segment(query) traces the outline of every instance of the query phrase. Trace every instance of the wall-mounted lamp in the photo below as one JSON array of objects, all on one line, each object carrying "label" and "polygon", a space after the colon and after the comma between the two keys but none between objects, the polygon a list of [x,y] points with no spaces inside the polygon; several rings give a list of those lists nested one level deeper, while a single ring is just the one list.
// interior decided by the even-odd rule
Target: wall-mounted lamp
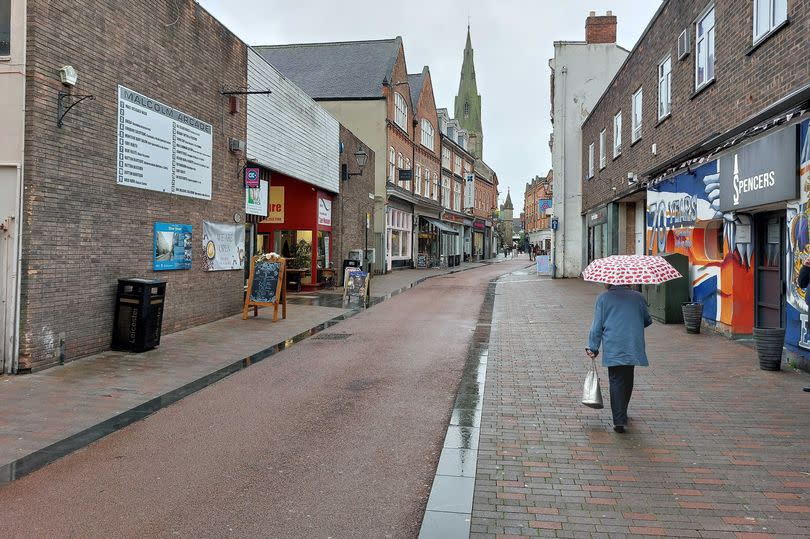
[{"label": "wall-mounted lamp", "polygon": [[63,85],[72,87],[76,85],[77,81],[77,72],[73,66],[67,65],[62,67],[59,71],[60,82],[61,81]]},{"label": "wall-mounted lamp", "polygon": [[359,172],[352,173],[348,171],[348,166],[346,165],[342,168],[343,172],[343,179],[346,180],[353,176],[359,176],[363,174],[363,169],[368,162],[368,155],[362,146],[353,154],[356,160],[357,164],[359,168]]}]

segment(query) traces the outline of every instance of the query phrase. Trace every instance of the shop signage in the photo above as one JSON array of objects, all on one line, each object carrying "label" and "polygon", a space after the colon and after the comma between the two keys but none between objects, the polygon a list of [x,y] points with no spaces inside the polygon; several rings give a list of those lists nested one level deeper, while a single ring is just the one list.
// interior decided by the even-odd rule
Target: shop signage
[{"label": "shop signage", "polygon": [[475,221],[472,226],[476,229],[482,230],[485,229],[485,225],[484,222],[479,221]]},{"label": "shop signage", "polygon": [[791,126],[763,138],[742,146],[720,158],[720,210],[726,212],[798,198],[798,180],[796,138],[796,126]]},{"label": "shop signage", "polygon": [[607,221],[607,207],[604,207],[589,214],[588,213],[587,222],[588,226],[591,227],[606,223]]},{"label": "shop signage", "polygon": [[399,169],[398,172],[398,180],[401,182],[410,182],[412,178],[412,171],[409,169]]},{"label": "shop signage", "polygon": [[258,188],[259,186],[260,171],[259,168],[245,168],[245,186],[248,188]]},{"label": "shop signage", "polygon": [[154,223],[154,256],[153,267],[154,271],[171,270],[179,270],[192,269],[192,225],[158,222]]},{"label": "shop signage", "polygon": [[238,224],[203,221],[203,236],[202,240],[203,254],[203,268],[207,271],[234,270],[243,268],[244,254],[244,225]]},{"label": "shop signage", "polygon": [[284,223],[285,217],[284,186],[269,186],[269,197],[267,218],[261,221],[264,223],[279,224]]},{"label": "shop signage", "polygon": [[178,195],[210,200],[212,189],[212,126],[169,106],[119,85],[118,87],[117,184]]},{"label": "shop signage", "polygon": [[475,207],[474,200],[474,174],[466,174],[465,177],[464,200],[464,209],[471,209]]},{"label": "shop signage", "polygon": [[318,198],[318,225],[325,226],[331,226],[332,222],[332,201],[328,199],[324,198]]},{"label": "shop signage", "polygon": [[546,210],[552,208],[552,200],[550,199],[539,199],[538,202],[538,210],[541,215],[544,214]]},{"label": "shop signage", "polygon": [[259,180],[256,187],[246,187],[245,192],[245,210],[247,214],[262,216],[267,216],[269,184],[269,182],[265,180]]}]

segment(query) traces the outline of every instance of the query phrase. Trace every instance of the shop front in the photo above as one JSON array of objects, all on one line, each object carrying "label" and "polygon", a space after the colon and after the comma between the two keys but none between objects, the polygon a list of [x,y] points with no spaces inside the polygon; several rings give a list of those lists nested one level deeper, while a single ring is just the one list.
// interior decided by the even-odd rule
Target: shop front
[{"label": "shop front", "polygon": [[446,241],[443,247],[443,254],[447,259],[449,266],[456,266],[461,264],[464,250],[464,228],[463,224],[464,220],[463,216],[445,210],[442,215],[442,223],[451,229],[447,236]]},{"label": "shop front", "polygon": [[304,288],[318,288],[325,282],[328,272],[322,270],[332,270],[331,261],[331,250],[334,241],[332,227],[332,207],[333,195],[310,184],[279,173],[273,173],[269,189],[267,217],[259,222],[256,228],[255,252],[275,252],[287,259],[288,280],[299,284]]},{"label": "shop front", "polygon": [[473,247],[472,243],[473,231],[473,220],[468,218],[464,218],[462,228],[463,232],[462,247],[462,260],[468,262],[472,261],[472,257]]},{"label": "shop front", "polygon": [[610,238],[610,230],[608,222],[608,207],[603,207],[587,214],[586,216],[587,232],[587,262],[589,263],[596,259],[603,258],[612,254]]},{"label": "shop front", "polygon": [[471,258],[475,261],[479,261],[485,258],[485,238],[486,230],[485,221],[477,219],[473,221],[472,236],[472,249]]},{"label": "shop front", "polygon": [[[799,126],[797,134],[799,138],[798,144],[799,152],[799,197],[787,205],[785,228],[786,240],[783,244],[786,250],[785,281],[787,285],[787,297],[785,301],[785,327],[786,331],[785,344],[789,355],[805,370],[810,370],[810,316],[805,299],[805,291],[798,287],[798,275],[803,261],[810,257],[810,173],[810,137],[808,121],[804,121]],[[763,245],[768,245],[768,227],[771,223],[766,223]]]},{"label": "shop front", "polygon": [[411,267],[413,243],[412,238],[414,216],[412,207],[405,204],[399,204],[392,199],[386,207],[386,267],[387,271],[394,269]]}]

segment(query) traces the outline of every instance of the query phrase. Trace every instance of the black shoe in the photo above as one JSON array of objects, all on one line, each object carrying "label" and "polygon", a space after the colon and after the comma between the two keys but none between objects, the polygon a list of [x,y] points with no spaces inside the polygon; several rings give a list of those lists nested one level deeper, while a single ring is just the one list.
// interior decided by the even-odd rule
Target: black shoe
[{"label": "black shoe", "polygon": [[615,432],[620,433],[625,433],[625,426],[621,425],[614,425],[613,429],[614,429]]},{"label": "black shoe", "polygon": [[804,387],[803,390],[805,392],[810,392],[810,386],[806,386],[808,387]]}]

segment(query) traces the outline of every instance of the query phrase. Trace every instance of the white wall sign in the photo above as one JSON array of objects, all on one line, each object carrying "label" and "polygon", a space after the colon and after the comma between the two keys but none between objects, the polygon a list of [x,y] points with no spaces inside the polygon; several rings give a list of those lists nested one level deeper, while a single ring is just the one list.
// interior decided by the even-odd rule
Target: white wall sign
[{"label": "white wall sign", "polygon": [[238,224],[203,221],[203,229],[202,246],[204,251],[203,258],[203,270],[210,271],[242,269],[245,255],[244,246],[244,225]]},{"label": "white wall sign", "polygon": [[331,212],[332,208],[332,201],[324,198],[318,198],[318,225],[331,226],[332,222],[332,216]]},{"label": "white wall sign", "polygon": [[162,103],[119,85],[118,90],[118,124],[117,183],[121,185],[210,200],[212,188],[212,126]]},{"label": "white wall sign", "polygon": [[266,217],[268,213],[268,204],[269,182],[265,180],[259,180],[259,186],[255,188],[246,187],[245,204],[246,213],[252,215],[258,215],[264,217]]}]

